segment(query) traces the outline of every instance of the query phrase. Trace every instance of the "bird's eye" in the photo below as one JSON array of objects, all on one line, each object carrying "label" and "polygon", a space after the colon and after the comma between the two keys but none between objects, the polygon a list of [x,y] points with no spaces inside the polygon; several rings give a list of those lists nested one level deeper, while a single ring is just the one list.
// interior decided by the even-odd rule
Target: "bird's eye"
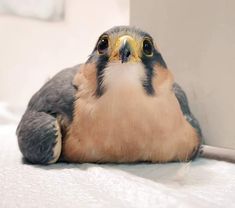
[{"label": "bird's eye", "polygon": [[146,54],[144,55],[151,56],[153,55],[153,48],[154,50],[153,46],[152,41],[148,39],[145,39],[143,42],[143,52]]},{"label": "bird's eye", "polygon": [[105,36],[103,37],[99,40],[97,45],[97,49],[100,54],[103,54],[105,52],[109,45],[108,37]]}]

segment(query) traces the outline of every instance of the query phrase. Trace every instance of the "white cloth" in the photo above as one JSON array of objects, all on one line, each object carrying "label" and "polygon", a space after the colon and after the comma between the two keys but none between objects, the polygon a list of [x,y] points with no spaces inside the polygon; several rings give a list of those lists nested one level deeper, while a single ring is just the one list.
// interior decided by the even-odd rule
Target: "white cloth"
[{"label": "white cloth", "polygon": [[111,164],[104,165],[92,164],[67,164],[63,163],[46,166],[24,164],[21,159],[21,155],[19,151],[15,134],[16,122],[11,121],[6,124],[0,124],[0,139],[1,143],[0,148],[0,207],[14,208],[52,207],[84,208],[89,207],[115,208],[116,207],[136,208],[167,207],[233,207],[235,202],[235,165],[229,163],[203,159],[198,159],[194,162],[188,163],[152,164],[140,163],[142,164],[127,164],[123,165]]}]

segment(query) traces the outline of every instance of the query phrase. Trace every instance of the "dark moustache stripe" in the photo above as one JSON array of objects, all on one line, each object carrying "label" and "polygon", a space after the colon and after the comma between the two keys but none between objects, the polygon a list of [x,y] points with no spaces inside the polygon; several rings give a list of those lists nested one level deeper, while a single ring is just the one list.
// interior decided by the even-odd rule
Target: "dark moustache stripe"
[{"label": "dark moustache stripe", "polygon": [[96,75],[97,79],[97,83],[96,96],[99,97],[103,95],[104,91],[103,80],[104,70],[107,65],[109,59],[107,55],[103,55],[101,56],[100,56],[97,62],[97,66],[96,64],[97,70],[97,77]]},{"label": "dark moustache stripe", "polygon": [[152,83],[153,76],[155,76],[154,73],[154,68],[153,70],[154,65],[158,64],[164,67],[165,68],[167,68],[167,66],[160,53],[155,50],[152,57],[149,57],[144,54],[143,53],[141,59],[143,63],[145,68],[146,78],[146,79],[142,81],[142,86],[143,86],[145,90],[148,95],[153,96],[155,93]]}]

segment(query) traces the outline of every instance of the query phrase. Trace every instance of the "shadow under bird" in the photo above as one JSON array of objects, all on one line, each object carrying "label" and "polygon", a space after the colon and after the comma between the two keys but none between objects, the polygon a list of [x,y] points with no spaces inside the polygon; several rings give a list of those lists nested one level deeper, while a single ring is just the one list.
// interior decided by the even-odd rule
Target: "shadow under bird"
[{"label": "shadow under bird", "polygon": [[93,51],[85,63],[61,71],[45,84],[31,99],[17,129],[19,147],[25,159],[31,163],[44,164],[50,164],[59,161],[76,162],[80,163],[87,162],[95,162],[99,163],[110,162],[118,163],[144,161],[156,162],[189,161],[198,156],[202,156],[233,161],[234,155],[230,154],[216,153],[211,152],[206,146],[202,145],[202,133],[198,122],[191,112],[188,103],[186,95],[179,85],[175,81],[162,56],[155,45],[152,37],[147,33],[137,28],[126,26],[118,26],[104,32],[99,38]]}]

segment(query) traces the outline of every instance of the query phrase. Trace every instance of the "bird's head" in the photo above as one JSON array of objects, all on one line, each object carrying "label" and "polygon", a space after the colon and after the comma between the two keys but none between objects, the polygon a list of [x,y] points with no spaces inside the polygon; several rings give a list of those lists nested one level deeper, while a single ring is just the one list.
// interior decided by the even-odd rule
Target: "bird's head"
[{"label": "bird's head", "polygon": [[[148,95],[154,95],[154,90],[152,86],[152,77],[154,76],[153,67],[157,64],[165,68],[167,67],[161,55],[155,46],[153,38],[147,33],[141,30],[134,27],[126,26],[117,26],[119,27],[114,27],[105,32],[100,36],[92,53],[86,63],[95,63],[97,70],[97,95],[100,96],[104,93],[106,85],[104,81],[107,77],[105,76],[111,76],[112,78],[111,83],[116,79],[121,79],[125,76],[129,77],[136,77],[143,87]],[[123,76],[118,77],[117,78],[118,74]],[[111,75],[113,71],[113,76]]]}]

